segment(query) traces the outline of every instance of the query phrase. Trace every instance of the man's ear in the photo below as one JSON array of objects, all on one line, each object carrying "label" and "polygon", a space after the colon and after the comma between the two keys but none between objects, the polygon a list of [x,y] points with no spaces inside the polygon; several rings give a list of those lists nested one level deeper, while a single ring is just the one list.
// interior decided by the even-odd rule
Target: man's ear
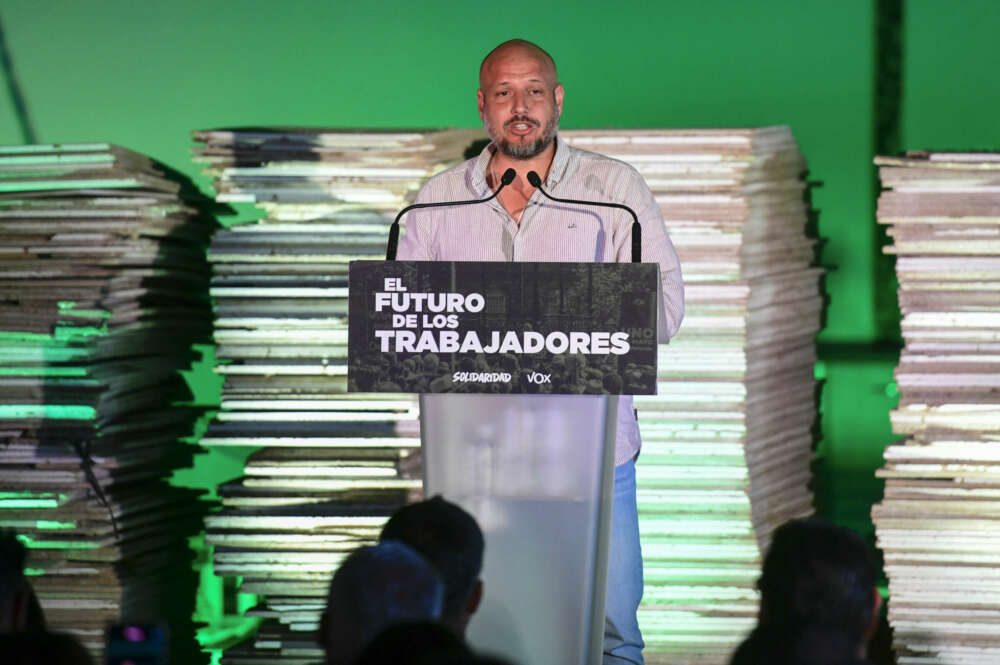
[{"label": "man's ear", "polygon": [[10,620],[9,629],[13,632],[24,632],[28,627],[29,616],[33,594],[29,587],[26,584],[21,591],[16,592],[11,600],[9,620]]},{"label": "man's ear", "polygon": [[320,624],[316,636],[317,643],[325,650],[328,648],[328,641],[327,637],[328,633],[329,621],[328,612],[324,610],[320,619]]},{"label": "man's ear", "polygon": [[477,105],[480,116],[482,121],[484,121],[485,97],[483,90],[481,88],[477,90]]},{"label": "man's ear", "polygon": [[872,612],[868,627],[865,631],[864,638],[865,645],[869,642],[876,632],[880,618],[880,613],[883,603],[883,599],[878,589],[874,588],[872,591]]},{"label": "man's ear", "polygon": [[32,587],[28,584],[27,600],[25,610],[25,629],[29,631],[46,631],[47,627],[44,613],[37,595]]},{"label": "man's ear", "polygon": [[470,616],[476,612],[481,603],[483,597],[484,585],[482,580],[478,579],[476,582],[473,590],[469,597],[469,600],[466,607],[466,613]]},{"label": "man's ear", "polygon": [[562,115],[564,95],[564,89],[561,83],[557,83],[554,90],[555,104],[558,109],[560,117]]}]

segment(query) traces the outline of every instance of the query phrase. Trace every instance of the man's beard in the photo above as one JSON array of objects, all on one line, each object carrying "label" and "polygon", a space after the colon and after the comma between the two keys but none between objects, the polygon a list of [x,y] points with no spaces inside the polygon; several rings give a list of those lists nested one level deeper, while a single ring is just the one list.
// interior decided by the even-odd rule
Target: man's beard
[{"label": "man's beard", "polygon": [[[540,137],[529,144],[517,143],[512,143],[495,131],[490,123],[486,123],[487,134],[496,145],[499,151],[510,158],[517,160],[525,160],[533,158],[545,150],[553,141],[557,133],[559,116],[558,109],[554,107],[551,115],[543,127]],[[516,116],[504,122],[504,126],[517,122],[528,122],[536,125],[540,124],[536,120],[528,116]]]}]

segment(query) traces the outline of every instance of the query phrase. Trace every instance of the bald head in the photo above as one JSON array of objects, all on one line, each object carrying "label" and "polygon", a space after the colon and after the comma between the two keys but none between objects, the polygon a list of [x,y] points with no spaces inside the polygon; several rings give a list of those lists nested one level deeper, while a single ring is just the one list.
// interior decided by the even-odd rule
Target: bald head
[{"label": "bald head", "polygon": [[480,88],[486,88],[495,72],[497,64],[515,58],[525,58],[537,61],[542,66],[543,70],[550,79],[550,83],[553,87],[558,81],[556,65],[552,57],[543,49],[534,43],[521,39],[512,39],[497,46],[482,60],[479,75]]},{"label": "bald head", "polygon": [[525,40],[515,39],[504,43],[493,49],[482,62],[480,70],[480,87],[477,93],[478,108],[487,133],[501,154],[514,160],[540,159],[539,170],[545,170],[554,153],[554,142],[563,105],[564,91],[557,79],[556,65],[550,55],[538,46]]}]

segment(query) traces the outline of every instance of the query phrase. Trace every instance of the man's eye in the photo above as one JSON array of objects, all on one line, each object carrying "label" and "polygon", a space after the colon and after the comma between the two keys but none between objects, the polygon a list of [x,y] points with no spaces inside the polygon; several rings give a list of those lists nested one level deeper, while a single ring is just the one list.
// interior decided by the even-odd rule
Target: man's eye
[{"label": "man's eye", "polygon": [[503,91],[499,91],[495,94],[498,96],[506,96],[510,93],[509,92],[505,90]]},{"label": "man's eye", "polygon": [[542,94],[543,91],[540,89],[535,89],[531,90],[532,95],[533,94],[538,95]]}]

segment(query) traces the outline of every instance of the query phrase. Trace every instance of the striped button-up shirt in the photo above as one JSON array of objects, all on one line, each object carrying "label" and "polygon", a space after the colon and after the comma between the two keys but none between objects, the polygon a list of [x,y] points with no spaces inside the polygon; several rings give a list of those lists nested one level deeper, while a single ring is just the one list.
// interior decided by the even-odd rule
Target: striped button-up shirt
[{"label": "striped button-up shirt", "polygon": [[[573,262],[627,262],[631,260],[631,216],[624,210],[553,202],[535,190],[517,222],[496,199],[485,204],[410,211],[397,256],[401,260]],[[555,197],[622,203],[636,210],[642,229],[642,261],[659,263],[662,286],[662,306],[659,319],[659,340],[664,343],[677,332],[685,309],[679,260],[667,233],[659,206],[640,174],[632,166],[615,159],[571,147],[557,135],[555,153],[544,186]],[[484,198],[493,193],[486,178],[489,161],[496,148],[491,143],[476,157],[434,176],[418,192],[417,203]],[[639,453],[640,437],[630,395],[619,398],[615,465],[621,465]]]}]

